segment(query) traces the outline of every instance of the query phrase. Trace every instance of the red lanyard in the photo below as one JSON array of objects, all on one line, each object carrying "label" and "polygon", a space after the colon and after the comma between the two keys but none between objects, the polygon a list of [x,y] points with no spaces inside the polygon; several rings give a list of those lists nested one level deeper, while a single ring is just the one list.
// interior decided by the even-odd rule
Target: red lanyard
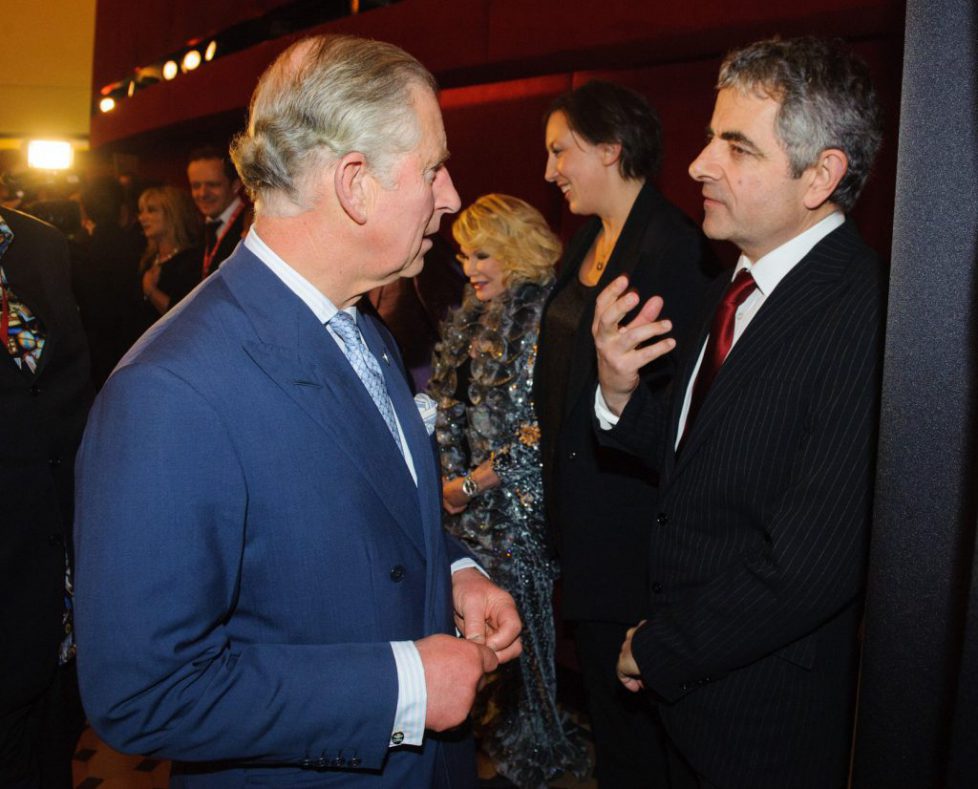
[{"label": "red lanyard", "polygon": [[242,202],[225,223],[222,230],[211,249],[205,249],[205,253],[203,258],[202,279],[207,277],[210,271],[211,266],[218,249],[226,236],[244,209],[244,203]]}]

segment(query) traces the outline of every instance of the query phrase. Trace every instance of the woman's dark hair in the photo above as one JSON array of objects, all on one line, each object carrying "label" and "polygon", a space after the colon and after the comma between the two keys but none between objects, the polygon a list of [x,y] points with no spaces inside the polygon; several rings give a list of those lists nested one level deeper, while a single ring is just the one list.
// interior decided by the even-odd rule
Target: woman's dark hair
[{"label": "woman's dark hair", "polygon": [[618,143],[622,146],[618,169],[625,179],[655,177],[661,162],[661,125],[657,114],[642,95],[631,89],[606,81],[593,81],[563,94],[554,101],[547,114],[547,119],[557,110],[564,114],[571,129],[591,144]]}]

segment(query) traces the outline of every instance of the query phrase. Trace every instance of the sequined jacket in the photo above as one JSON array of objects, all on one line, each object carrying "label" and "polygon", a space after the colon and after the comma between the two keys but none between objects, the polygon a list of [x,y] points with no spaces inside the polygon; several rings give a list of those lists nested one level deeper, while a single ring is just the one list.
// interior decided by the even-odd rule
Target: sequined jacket
[{"label": "sequined jacket", "polygon": [[[450,479],[461,476],[491,457],[501,484],[476,496],[461,515],[444,515],[445,528],[472,548],[491,574],[510,572],[514,553],[520,560],[540,565],[555,576],[556,567],[544,526],[539,429],[532,404],[532,380],[541,310],[553,283],[523,283],[484,305],[467,286],[462,305],[443,323],[440,341],[435,348],[429,393],[438,403],[436,434],[443,477]],[[463,401],[458,398],[458,371],[470,357],[469,385]]]}]

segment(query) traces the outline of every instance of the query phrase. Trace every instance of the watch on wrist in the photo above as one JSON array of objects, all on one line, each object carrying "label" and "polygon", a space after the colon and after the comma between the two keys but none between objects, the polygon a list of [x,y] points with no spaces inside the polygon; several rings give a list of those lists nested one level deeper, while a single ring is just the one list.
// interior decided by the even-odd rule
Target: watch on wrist
[{"label": "watch on wrist", "polygon": [[471,499],[475,497],[480,491],[480,486],[471,475],[471,473],[467,473],[463,479],[461,486],[462,492]]}]

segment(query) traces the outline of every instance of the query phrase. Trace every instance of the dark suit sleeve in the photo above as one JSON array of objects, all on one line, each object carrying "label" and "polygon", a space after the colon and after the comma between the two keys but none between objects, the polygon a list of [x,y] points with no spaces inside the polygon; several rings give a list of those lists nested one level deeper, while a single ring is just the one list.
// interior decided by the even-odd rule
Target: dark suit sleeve
[{"label": "dark suit sleeve", "polygon": [[[758,537],[752,548],[675,603],[661,608],[634,636],[633,651],[646,686],[667,701],[798,641],[832,619],[855,600],[861,588],[870,517],[881,356],[882,297],[878,280],[868,278],[848,284],[846,293],[820,321],[817,342],[811,343],[812,358],[803,361],[818,371],[814,388],[807,394],[802,439],[785,461],[789,483],[769,500],[757,501],[758,491],[726,492],[725,500],[760,518],[745,527]],[[798,417],[778,402],[770,402],[764,412],[771,430],[776,431],[779,421]],[[750,457],[727,453],[723,462],[748,463]],[[730,512],[714,512],[703,517],[731,518]],[[688,482],[685,495],[696,496],[697,486]],[[751,452],[764,451],[763,447],[752,446]]]},{"label": "dark suit sleeve", "polygon": [[640,386],[633,394],[616,424],[609,430],[602,429],[595,416],[595,429],[598,439],[601,444],[622,450],[642,460],[651,467],[655,467],[660,463],[669,431],[668,419],[671,387],[667,392],[652,392],[645,386]]},{"label": "dark suit sleeve", "polygon": [[[79,673],[84,707],[95,729],[113,748],[188,761],[224,759],[293,764],[342,749],[347,757],[357,754],[366,769],[381,769],[388,751],[398,693],[395,663],[390,644],[364,638],[363,643],[262,643],[260,622],[255,640],[230,638],[223,624],[235,609],[239,593],[277,580],[260,578],[264,568],[247,560],[246,542],[264,538],[247,530],[249,519],[288,519],[291,513],[263,511],[267,503],[249,500],[247,477],[220,413],[188,382],[156,366],[136,364],[117,370],[107,383],[93,411],[78,458],[76,626],[79,644]],[[325,595],[341,585],[341,578],[323,578]],[[187,436],[207,451],[188,453]],[[332,605],[350,605],[352,617],[363,611],[338,598]],[[331,513],[323,512],[323,530],[328,533]],[[249,600],[249,609],[260,612],[261,601]],[[323,568],[304,567],[302,573],[326,572]],[[341,502],[332,517],[343,517]]]}]

